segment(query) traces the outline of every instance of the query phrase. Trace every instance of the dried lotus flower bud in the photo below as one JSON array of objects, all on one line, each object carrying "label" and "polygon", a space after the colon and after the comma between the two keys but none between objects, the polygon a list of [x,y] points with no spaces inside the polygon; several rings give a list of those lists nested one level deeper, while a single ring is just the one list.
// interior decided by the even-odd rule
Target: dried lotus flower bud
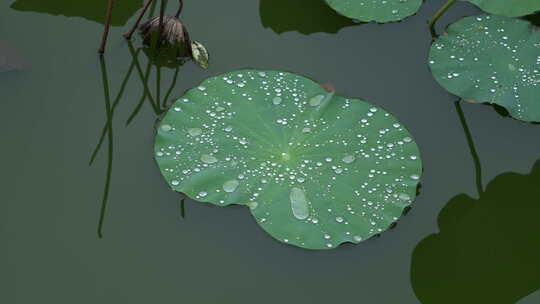
[{"label": "dried lotus flower bud", "polygon": [[179,50],[179,56],[184,57],[191,56],[191,44],[188,33],[184,25],[178,18],[171,16],[163,16],[163,27],[160,39],[158,39],[160,18],[156,17],[141,25],[140,31],[146,45],[151,45],[154,38],[155,39],[161,41],[161,45],[169,47],[177,47]]}]

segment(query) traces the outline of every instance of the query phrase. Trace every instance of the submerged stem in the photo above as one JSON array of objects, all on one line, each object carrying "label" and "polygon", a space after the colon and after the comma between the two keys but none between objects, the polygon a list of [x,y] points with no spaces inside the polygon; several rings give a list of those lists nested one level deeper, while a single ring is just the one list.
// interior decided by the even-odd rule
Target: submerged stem
[{"label": "submerged stem", "polygon": [[[135,66],[135,62],[133,60],[124,79],[122,83],[119,91],[112,105],[112,114],[114,115],[115,110],[118,105],[125,90],[127,84],[131,76],[133,70]],[[109,121],[107,121],[104,126],[99,140],[91,156],[89,163],[90,167],[93,163],[97,155],[100,150],[106,136],[109,126]],[[137,49],[137,54],[139,51]]]},{"label": "submerged stem", "polygon": [[169,88],[162,102],[162,107],[165,108],[166,108],[167,104],[167,100],[168,101],[173,90],[176,84],[177,79],[180,67],[178,67],[180,66],[176,67],[175,72],[173,76],[173,79]]},{"label": "submerged stem", "polygon": [[436,13],[429,21],[428,24],[431,27],[429,28],[433,28],[438,19],[457,1],[455,0],[448,0]]},{"label": "submerged stem", "polygon": [[100,239],[103,238],[103,226],[105,218],[110,186],[111,177],[112,175],[113,153],[113,128],[112,122],[113,118],[112,107],[110,100],[109,87],[106,66],[104,56],[100,56],[100,64],[102,72],[102,78],[104,94],[108,125],[108,159],[106,177],[103,195],[97,232]]},{"label": "submerged stem", "polygon": [[180,205],[180,214],[182,218],[185,218],[185,198],[184,196],[181,200]]},{"label": "submerged stem", "polygon": [[483,193],[482,170],[479,157],[474,145],[473,139],[467,124],[461,105],[460,100],[455,101],[455,106],[461,123],[464,131],[474,164],[475,168],[476,176],[476,182],[477,190],[480,197]]}]

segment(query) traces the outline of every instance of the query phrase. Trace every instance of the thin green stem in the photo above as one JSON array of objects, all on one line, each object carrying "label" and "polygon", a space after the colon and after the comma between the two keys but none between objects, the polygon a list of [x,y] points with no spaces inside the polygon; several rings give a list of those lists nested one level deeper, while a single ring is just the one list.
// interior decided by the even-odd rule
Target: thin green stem
[{"label": "thin green stem", "polygon": [[135,65],[140,78],[142,81],[144,90],[153,108],[155,113],[160,113],[160,110],[158,106],[156,109],[156,103],[152,96],[148,87],[148,85],[141,67],[136,53],[131,42],[132,41],[128,41],[128,48],[135,61]]},{"label": "thin green stem", "polygon": [[185,218],[185,198],[184,196],[181,200],[180,205],[180,214],[182,218]]},{"label": "thin green stem", "polygon": [[165,108],[167,104],[168,99],[169,99],[172,92],[176,84],[177,79],[180,67],[178,67],[180,66],[176,67],[172,82],[163,100],[162,105]]},{"label": "thin green stem", "polygon": [[433,28],[438,19],[457,1],[455,0],[448,0],[436,13],[429,21],[428,24],[431,27],[429,28]]},{"label": "thin green stem", "polygon": [[158,107],[161,101],[161,67],[158,65],[156,65],[156,100]]},{"label": "thin green stem", "polygon": [[[126,122],[126,126],[130,124],[132,121],[137,115],[142,107],[143,104],[147,97],[147,91],[145,90],[144,89],[143,94],[136,107]],[[151,70],[151,63],[148,63],[147,66],[144,76],[143,81],[145,83],[147,83]]]},{"label": "thin green stem", "polygon": [[100,239],[103,238],[103,226],[105,218],[112,174],[113,156],[113,127],[112,122],[113,118],[112,105],[111,107],[109,88],[106,66],[104,56],[100,56],[100,63],[102,74],[102,78],[104,94],[108,125],[109,125],[108,132],[108,159],[106,176],[104,189],[97,232]]},{"label": "thin green stem", "polygon": [[477,190],[480,197],[483,194],[484,190],[483,191],[482,172],[481,163],[478,154],[474,145],[473,139],[469,128],[466,121],[461,105],[460,100],[455,101],[455,106],[461,123],[464,131],[474,164],[475,168],[476,176],[476,182]]},{"label": "thin green stem", "polygon": [[[124,79],[122,83],[119,91],[112,106],[112,114],[114,115],[115,110],[119,103],[124,92],[133,70],[135,66],[135,62],[133,60]],[[97,155],[100,150],[103,143],[109,127],[109,122],[108,120],[102,130],[100,138],[91,156],[89,163],[90,167],[93,163]],[[139,51],[137,49],[137,54]]]}]

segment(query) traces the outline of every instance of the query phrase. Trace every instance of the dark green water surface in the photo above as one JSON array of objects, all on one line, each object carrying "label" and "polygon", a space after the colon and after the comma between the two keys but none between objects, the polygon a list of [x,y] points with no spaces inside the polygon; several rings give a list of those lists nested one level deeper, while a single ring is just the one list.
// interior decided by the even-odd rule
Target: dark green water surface
[{"label": "dark green water surface", "polygon": [[[456,108],[455,99],[434,82],[427,65],[427,53],[432,39],[425,23],[445,1],[428,0],[417,15],[395,24],[356,24],[339,16],[316,0],[186,0],[183,17],[193,39],[203,42],[212,54],[210,68],[204,71],[190,61],[180,68],[169,102],[207,77],[246,67],[292,71],[320,81],[333,83],[339,95],[363,98],[390,111],[412,132],[421,150],[425,168],[420,196],[394,229],[357,246],[345,245],[330,251],[308,251],[276,242],[258,226],[245,207],[211,207],[188,199],[185,204],[185,218],[180,217],[180,194],[172,192],[161,176],[153,158],[154,125],[158,117],[147,100],[128,127],[125,123],[137,106],[144,90],[137,69],[133,70],[113,115],[113,151],[109,149],[107,137],[92,167],[88,163],[107,119],[100,62],[97,53],[106,1],[81,1],[80,8],[68,0],[2,0],[0,4],[0,62],[7,57],[23,69],[0,73],[0,303],[12,304],[179,303],[390,303],[538,303],[540,284],[540,161],[540,125],[527,124],[500,115],[490,106],[463,103]],[[142,0],[118,0],[106,58],[110,95],[113,103],[134,58],[121,34],[134,22],[136,9],[142,5]],[[109,151],[114,155],[103,239],[98,239],[97,226],[107,173]],[[479,14],[479,10],[466,3],[458,3],[440,20],[440,29],[462,16]],[[161,99],[173,80],[175,69],[162,67],[160,78]],[[156,99],[156,66],[152,66],[148,87]],[[482,169],[478,170],[466,135],[473,143]],[[147,57],[140,51],[138,58],[143,74],[147,66]],[[135,52],[142,46],[139,39],[132,41]],[[175,11],[176,1],[170,1],[169,14]]]}]

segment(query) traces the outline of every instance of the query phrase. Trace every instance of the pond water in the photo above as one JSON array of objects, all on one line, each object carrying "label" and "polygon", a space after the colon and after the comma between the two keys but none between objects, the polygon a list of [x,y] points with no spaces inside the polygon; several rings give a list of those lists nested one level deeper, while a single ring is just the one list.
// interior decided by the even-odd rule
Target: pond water
[{"label": "pond water", "polygon": [[[137,66],[130,70],[135,51],[143,74],[149,65],[137,38],[130,47],[121,36],[134,21],[136,9],[142,5],[142,0],[118,1],[105,60],[110,102],[115,103],[111,143],[107,135],[93,164],[88,163],[107,121],[102,68],[96,52],[103,26],[104,2],[86,1],[78,8],[63,0],[40,1],[10,0],[0,3],[0,62],[11,63],[0,69],[1,182],[0,207],[0,270],[0,303],[42,303],[328,303],[339,302],[380,303],[517,303],[536,303],[533,292],[540,289],[540,228],[534,223],[540,208],[540,125],[529,124],[505,117],[489,106],[464,103],[456,107],[455,99],[436,83],[427,67],[427,53],[432,39],[425,23],[445,1],[428,0],[417,15],[395,24],[356,24],[338,15],[324,5],[305,0],[186,1],[182,17],[194,39],[202,42],[211,53],[210,69],[204,71],[190,61],[177,69],[162,67],[158,77],[156,67],[151,65],[147,85],[156,100],[172,101],[208,77],[244,67],[291,71],[334,85],[339,95],[363,98],[390,111],[411,131],[420,147],[424,165],[421,191],[411,210],[394,229],[358,245],[344,245],[329,251],[310,251],[279,243],[263,231],[254,221],[247,208],[238,206],[218,208],[187,200],[181,217],[181,196],[171,190],[161,176],[153,158],[153,147],[157,110],[146,99],[127,126],[126,122],[137,108],[145,90]],[[462,16],[478,14],[479,10],[466,3],[457,3],[440,21],[440,29]],[[102,239],[98,238],[97,228],[104,191],[108,195]],[[170,0],[169,13],[175,12],[175,2]],[[126,78],[123,94],[116,98]],[[171,95],[165,98],[172,82]]]}]

